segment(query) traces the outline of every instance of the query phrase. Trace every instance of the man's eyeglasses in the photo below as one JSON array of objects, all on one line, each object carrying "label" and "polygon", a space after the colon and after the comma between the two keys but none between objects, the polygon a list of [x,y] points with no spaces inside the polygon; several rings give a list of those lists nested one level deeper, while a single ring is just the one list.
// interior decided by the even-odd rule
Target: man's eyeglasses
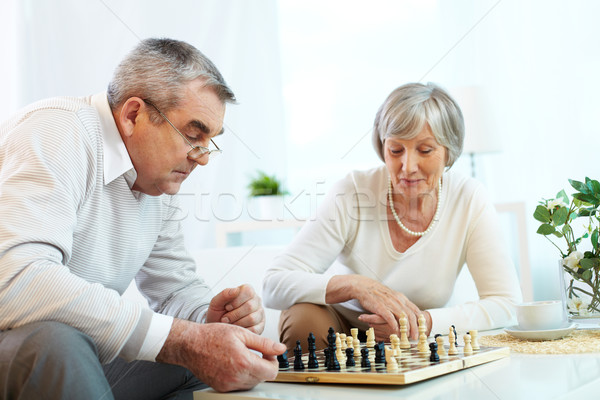
[{"label": "man's eyeglasses", "polygon": [[143,101],[153,107],[161,116],[186,142],[192,149],[187,153],[187,157],[199,163],[203,157],[207,157],[212,160],[218,154],[222,153],[222,150],[216,145],[212,139],[209,140],[217,149],[210,149],[206,147],[202,146],[195,146],[188,140],[186,136],[177,129],[174,125],[157,107],[151,101],[144,99]]}]

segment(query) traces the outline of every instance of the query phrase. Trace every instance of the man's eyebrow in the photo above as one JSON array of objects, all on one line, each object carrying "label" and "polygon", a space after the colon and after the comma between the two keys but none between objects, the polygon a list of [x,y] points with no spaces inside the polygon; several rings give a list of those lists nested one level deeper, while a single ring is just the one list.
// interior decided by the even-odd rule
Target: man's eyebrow
[{"label": "man's eyebrow", "polygon": [[[199,120],[193,120],[188,123],[188,125],[195,129],[199,130],[205,134],[208,135],[211,133],[209,128],[206,124]],[[224,133],[224,128],[223,128],[214,136],[216,136],[220,135]]]}]

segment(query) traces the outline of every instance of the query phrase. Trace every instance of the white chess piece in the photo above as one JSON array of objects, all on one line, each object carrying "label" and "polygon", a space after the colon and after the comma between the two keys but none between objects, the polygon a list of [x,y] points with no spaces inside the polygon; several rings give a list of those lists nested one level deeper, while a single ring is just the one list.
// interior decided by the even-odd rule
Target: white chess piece
[{"label": "white chess piece", "polygon": [[455,336],[453,327],[449,327],[449,344],[448,355],[457,355],[458,351],[456,347],[455,342],[456,337]]},{"label": "white chess piece", "polygon": [[393,349],[391,348],[386,348],[386,370],[389,372],[396,372],[398,369],[398,363],[396,359],[393,354]]},{"label": "white chess piece", "polygon": [[472,341],[471,342],[473,350],[478,351],[476,350],[480,350],[480,346],[478,340],[478,331],[476,330],[470,330],[469,333],[471,336]]},{"label": "white chess piece", "polygon": [[427,340],[426,329],[427,329],[426,324],[425,318],[422,313],[418,319],[418,324],[419,338],[418,342],[417,347],[419,353],[429,353],[429,349]]},{"label": "white chess piece", "polygon": [[441,335],[436,337],[436,341],[438,345],[438,355],[441,357],[446,357],[447,355],[444,345],[444,340],[442,336]]},{"label": "white chess piece", "polygon": [[374,327],[373,329],[372,327],[368,329],[367,334],[367,339],[366,346],[370,349],[374,348],[375,344],[376,344],[375,340]]},{"label": "white chess piece", "polygon": [[407,325],[408,323],[407,318],[405,313],[403,312],[399,320],[400,330],[400,348],[403,349],[410,349],[410,343],[408,339],[408,335],[407,331],[408,331]]},{"label": "white chess piece", "polygon": [[464,344],[463,352],[465,355],[469,354],[473,354],[473,349],[471,343],[471,338],[470,334],[466,334],[463,336]]}]

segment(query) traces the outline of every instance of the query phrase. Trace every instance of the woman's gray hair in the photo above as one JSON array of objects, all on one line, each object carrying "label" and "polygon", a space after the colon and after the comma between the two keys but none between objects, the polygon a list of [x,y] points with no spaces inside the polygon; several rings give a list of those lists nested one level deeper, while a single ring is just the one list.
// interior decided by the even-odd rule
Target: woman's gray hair
[{"label": "woman's gray hair", "polygon": [[385,161],[383,150],[385,139],[391,137],[406,139],[411,139],[417,136],[426,124],[428,124],[437,142],[447,149],[447,156],[446,167],[451,167],[462,152],[464,137],[464,122],[462,113],[457,103],[445,90],[433,83],[422,84],[418,83],[411,83],[400,86],[389,95],[376,114],[372,136],[372,141],[376,152],[381,160]]},{"label": "woman's gray hair", "polygon": [[[142,41],[129,53],[116,69],[113,78],[109,84],[107,93],[109,105],[113,111],[122,105],[128,98],[135,97],[152,101],[161,111],[166,113],[180,104],[185,94],[184,89],[188,83],[199,78],[204,79],[206,87],[213,88],[220,100],[224,103],[232,103],[236,101],[234,93],[227,85],[218,69],[208,58],[192,45],[178,40],[149,38]],[[156,113],[150,113],[152,123],[162,123],[162,118]]]}]

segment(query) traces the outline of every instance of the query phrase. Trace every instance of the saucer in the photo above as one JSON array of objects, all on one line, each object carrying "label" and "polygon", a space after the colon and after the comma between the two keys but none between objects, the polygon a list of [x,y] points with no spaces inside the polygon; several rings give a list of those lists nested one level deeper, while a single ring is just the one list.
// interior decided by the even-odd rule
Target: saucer
[{"label": "saucer", "polygon": [[520,339],[533,340],[537,340],[541,341],[546,340],[553,340],[560,339],[570,334],[573,330],[577,328],[577,324],[572,323],[568,325],[557,329],[543,330],[535,330],[529,331],[520,329],[518,326],[513,326],[505,329],[505,332],[512,336]]}]

